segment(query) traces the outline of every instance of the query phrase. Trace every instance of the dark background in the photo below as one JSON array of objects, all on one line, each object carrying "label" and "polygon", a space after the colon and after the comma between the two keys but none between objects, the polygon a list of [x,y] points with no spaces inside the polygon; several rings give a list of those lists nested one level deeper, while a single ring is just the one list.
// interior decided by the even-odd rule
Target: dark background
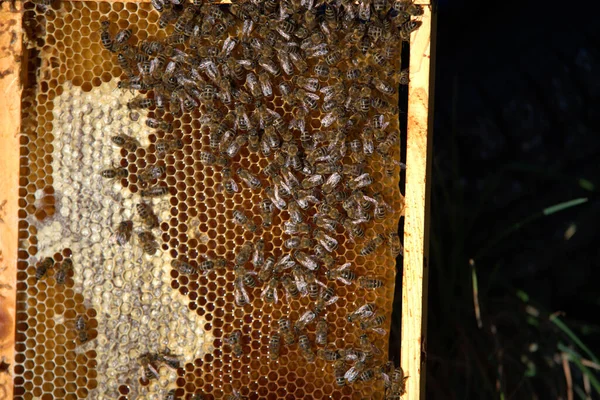
[{"label": "dark background", "polygon": [[[598,319],[600,308],[600,236],[598,232],[600,209],[597,192],[600,182],[600,9],[594,2],[490,1],[445,0],[438,3],[437,58],[436,62],[433,188],[432,192],[427,385],[429,398],[459,399],[526,398],[566,398],[565,369],[560,360],[559,344],[580,351],[566,333],[551,321],[550,314],[561,311],[560,318],[593,353],[600,347]],[[478,328],[473,305],[473,289],[469,261],[475,259],[483,327]],[[586,203],[544,216],[544,208],[579,198],[588,198]],[[571,363],[573,384],[583,388],[583,374]],[[541,314],[533,322],[526,305],[534,306]],[[600,398],[592,388],[590,398]],[[574,234],[565,236],[569,227]],[[522,302],[524,293],[530,302]]]}]

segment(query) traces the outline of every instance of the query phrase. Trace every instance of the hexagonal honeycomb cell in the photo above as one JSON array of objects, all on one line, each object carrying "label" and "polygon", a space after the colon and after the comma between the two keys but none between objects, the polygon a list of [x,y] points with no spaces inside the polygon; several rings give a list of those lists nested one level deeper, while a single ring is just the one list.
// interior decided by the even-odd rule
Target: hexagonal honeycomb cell
[{"label": "hexagonal honeycomb cell", "polygon": [[[258,2],[237,3],[230,6],[162,0],[151,3],[64,1],[24,2],[27,43],[21,150],[18,298],[15,395],[19,398],[163,399],[172,394],[177,397],[276,399],[290,398],[381,399],[394,394],[383,383],[396,274],[396,256],[403,250],[397,232],[404,205],[400,187],[400,119],[398,87],[407,77],[400,69],[402,42],[418,25],[419,8],[409,1],[375,2],[371,5]],[[279,335],[279,351],[272,345],[275,334]]]}]

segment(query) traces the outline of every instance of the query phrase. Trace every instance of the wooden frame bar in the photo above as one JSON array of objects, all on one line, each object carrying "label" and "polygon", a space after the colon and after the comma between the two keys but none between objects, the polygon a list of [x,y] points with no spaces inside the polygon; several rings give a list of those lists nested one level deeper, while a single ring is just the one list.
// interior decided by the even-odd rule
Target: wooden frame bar
[{"label": "wooden frame bar", "polygon": [[0,364],[9,365],[6,371],[0,370],[0,397],[8,399],[13,398],[13,387],[12,368],[14,360],[16,306],[16,277],[18,253],[18,219],[19,157],[20,153],[19,140],[21,117],[21,84],[20,80],[22,49],[21,11],[9,2],[4,2],[0,7],[0,120],[2,124],[0,131],[0,295]]},{"label": "wooden frame bar", "polygon": [[419,1],[424,7],[424,15],[419,18],[422,23],[421,27],[412,35],[410,46],[410,76],[408,106],[406,192],[405,199],[404,247],[401,337],[401,366],[407,377],[405,399],[412,400],[424,399],[426,395],[425,384],[427,314],[430,192],[431,178],[434,82],[433,54],[435,50],[431,43],[435,38],[435,15],[430,1]]},{"label": "wooden frame bar", "polygon": [[[407,160],[404,238],[404,255],[401,335],[402,339],[401,365],[407,377],[405,400],[425,399],[425,374],[426,352],[429,210],[431,167],[434,71],[433,62],[434,47],[431,40],[435,38],[435,15],[428,0],[419,0],[415,2],[424,5],[425,13],[419,18],[422,24],[411,39],[409,99],[408,103]],[[18,203],[21,108],[22,13],[5,1],[0,7],[0,119],[2,126],[0,133],[0,223],[0,360],[12,365],[7,372],[0,371],[0,397],[13,398],[12,376],[6,375],[11,373],[14,360],[14,341],[16,310],[16,280],[18,249]],[[123,2],[149,2],[149,0],[117,0]]]}]

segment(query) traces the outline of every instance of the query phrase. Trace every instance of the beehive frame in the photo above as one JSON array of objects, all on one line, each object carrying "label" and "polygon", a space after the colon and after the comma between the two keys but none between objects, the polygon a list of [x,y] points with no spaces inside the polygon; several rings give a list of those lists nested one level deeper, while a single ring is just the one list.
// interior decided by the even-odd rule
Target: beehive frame
[{"label": "beehive frame", "polygon": [[[431,105],[432,91],[431,49],[432,11],[430,7],[425,7],[425,13],[421,18],[422,26],[411,39],[410,75],[407,144],[406,203],[405,215],[403,297],[402,302],[402,345],[401,364],[408,377],[406,398],[415,399],[424,397],[424,383],[427,276],[427,243],[432,111]],[[12,366],[14,358],[14,340],[16,305],[16,262],[18,255],[19,207],[18,202],[20,142],[21,98],[21,61],[22,47],[21,12],[19,2],[12,4],[3,3],[0,12],[0,119],[4,123],[0,134],[0,192],[5,196],[0,198],[0,359]],[[5,372],[0,371],[0,385],[7,390],[6,397],[12,398],[12,378]],[[429,2],[417,2],[428,6]]]}]

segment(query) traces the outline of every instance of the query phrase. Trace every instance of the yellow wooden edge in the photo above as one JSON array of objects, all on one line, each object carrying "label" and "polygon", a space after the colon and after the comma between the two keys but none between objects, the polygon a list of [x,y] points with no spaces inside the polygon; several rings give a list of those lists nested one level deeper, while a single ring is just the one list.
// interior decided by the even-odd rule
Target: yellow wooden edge
[{"label": "yellow wooden edge", "polygon": [[0,361],[10,365],[7,371],[0,371],[0,398],[13,398],[13,379],[12,374],[14,361],[16,303],[16,280],[18,249],[18,198],[19,176],[19,139],[21,116],[21,86],[20,77],[22,49],[21,11],[6,2],[0,5],[0,120],[2,124],[0,131],[0,294]]},{"label": "yellow wooden edge", "polygon": [[418,18],[422,21],[421,27],[411,36],[410,53],[410,76],[408,105],[406,189],[405,202],[403,286],[402,288],[401,359],[401,366],[407,376],[405,400],[425,399],[425,387],[428,270],[430,186],[431,171],[433,100],[432,38],[435,38],[435,16],[430,7],[425,7],[423,16]]}]

